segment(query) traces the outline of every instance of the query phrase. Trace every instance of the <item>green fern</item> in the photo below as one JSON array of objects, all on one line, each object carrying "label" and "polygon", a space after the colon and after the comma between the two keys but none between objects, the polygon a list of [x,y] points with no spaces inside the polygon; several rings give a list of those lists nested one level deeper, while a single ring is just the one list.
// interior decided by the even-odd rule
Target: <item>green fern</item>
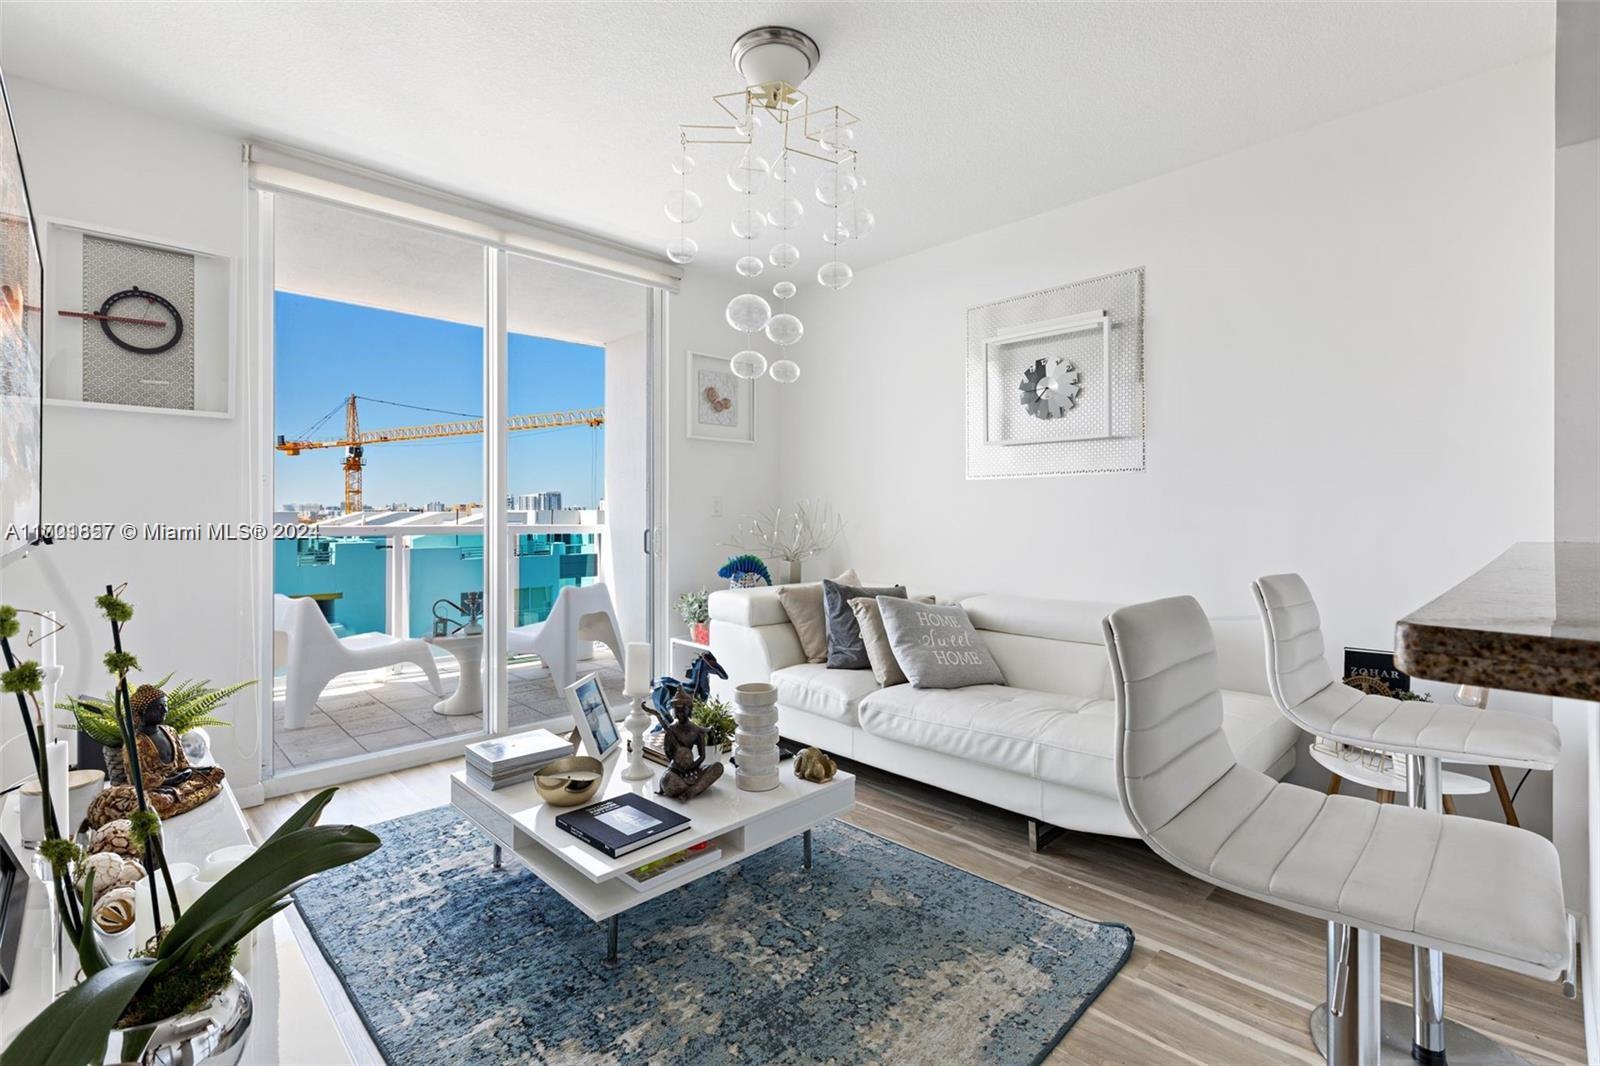
[{"label": "green fern", "polygon": [[[208,680],[188,680],[167,691],[168,712],[165,723],[180,735],[197,727],[232,725],[211,713],[234,694],[256,683],[253,679],[214,689],[210,688]],[[108,694],[104,700],[90,697],[63,700],[57,703],[57,709],[71,712],[75,722],[68,726],[77,728],[105,747],[118,749],[123,742],[115,707],[114,694]],[[169,673],[155,685],[165,690],[173,675]]]}]

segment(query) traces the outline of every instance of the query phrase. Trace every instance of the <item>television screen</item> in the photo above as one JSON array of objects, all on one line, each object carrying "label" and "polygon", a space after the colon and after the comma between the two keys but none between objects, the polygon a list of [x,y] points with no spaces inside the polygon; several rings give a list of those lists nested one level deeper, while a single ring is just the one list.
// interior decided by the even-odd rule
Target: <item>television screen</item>
[{"label": "television screen", "polygon": [[30,545],[41,521],[43,267],[5,85],[0,77],[0,103],[6,111],[0,125],[0,538],[0,561],[14,556]]}]

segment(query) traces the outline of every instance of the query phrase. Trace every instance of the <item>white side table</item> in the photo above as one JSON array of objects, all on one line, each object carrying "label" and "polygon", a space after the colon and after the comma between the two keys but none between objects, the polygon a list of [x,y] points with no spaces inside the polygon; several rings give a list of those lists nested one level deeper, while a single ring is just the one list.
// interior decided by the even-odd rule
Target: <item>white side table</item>
[{"label": "white side table", "polygon": [[459,672],[457,687],[453,693],[433,705],[434,713],[449,716],[481,715],[483,711],[483,694],[481,674],[483,639],[481,634],[473,635],[459,635],[424,638],[426,642],[450,653],[457,661]]},{"label": "white side table", "polygon": [[[1374,789],[1378,792],[1380,802],[1393,802],[1396,796],[1402,797],[1407,793],[1408,783],[1403,760],[1394,760],[1396,770],[1386,771],[1375,767],[1362,759],[1343,759],[1332,753],[1321,749],[1313,742],[1309,748],[1312,759],[1339,778]],[[1446,798],[1446,813],[1454,813],[1448,796],[1487,793],[1491,787],[1489,782],[1473,776],[1444,770],[1441,774],[1441,794]]]}]

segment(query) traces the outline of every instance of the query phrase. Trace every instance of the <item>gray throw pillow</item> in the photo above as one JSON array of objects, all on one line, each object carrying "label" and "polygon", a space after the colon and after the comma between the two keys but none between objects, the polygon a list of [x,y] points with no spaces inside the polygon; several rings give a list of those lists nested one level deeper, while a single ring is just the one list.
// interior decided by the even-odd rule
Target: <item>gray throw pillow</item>
[{"label": "gray throw pillow", "polygon": [[1005,685],[1004,674],[970,621],[964,608],[958,605],[928,605],[880,595],[878,602],[883,621],[896,661],[915,689],[952,689],[985,684]]},{"label": "gray throw pillow", "polygon": [[822,585],[828,651],[826,664],[829,669],[869,669],[870,662],[857,620],[849,604],[849,600],[860,597],[905,597],[906,591],[903,586],[881,587],[862,587],[844,584],[830,580],[823,580]]}]

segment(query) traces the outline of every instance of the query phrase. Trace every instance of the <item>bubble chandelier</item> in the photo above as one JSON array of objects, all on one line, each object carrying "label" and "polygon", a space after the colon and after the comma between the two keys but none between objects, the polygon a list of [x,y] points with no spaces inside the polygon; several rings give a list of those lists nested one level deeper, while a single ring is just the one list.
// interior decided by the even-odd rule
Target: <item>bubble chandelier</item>
[{"label": "bubble chandelier", "polygon": [[[688,228],[702,218],[704,201],[689,183],[698,166],[689,146],[710,158],[729,154],[725,181],[740,198],[727,224],[742,246],[732,265],[736,275],[750,283],[750,290],[732,298],[725,314],[730,327],[744,336],[729,368],[744,380],[768,375],[785,385],[801,376],[792,350],[805,334],[801,319],[787,310],[811,254],[819,264],[813,274],[818,285],[838,291],[851,283],[853,271],[840,252],[872,231],[876,219],[863,202],[857,138],[858,116],[841,106],[816,107],[799,87],[820,62],[820,49],[808,35],[788,27],[768,26],[745,32],[732,45],[732,58],[747,87],[711,98],[728,122],[680,124],[679,153],[671,167],[675,178],[663,206],[668,219],[679,227],[665,249],[672,262],[689,264],[700,251]],[[758,349],[758,336],[775,349],[772,361]],[[766,289],[781,302],[776,311],[756,289]],[[809,254],[801,246],[820,236],[822,246]]]}]

